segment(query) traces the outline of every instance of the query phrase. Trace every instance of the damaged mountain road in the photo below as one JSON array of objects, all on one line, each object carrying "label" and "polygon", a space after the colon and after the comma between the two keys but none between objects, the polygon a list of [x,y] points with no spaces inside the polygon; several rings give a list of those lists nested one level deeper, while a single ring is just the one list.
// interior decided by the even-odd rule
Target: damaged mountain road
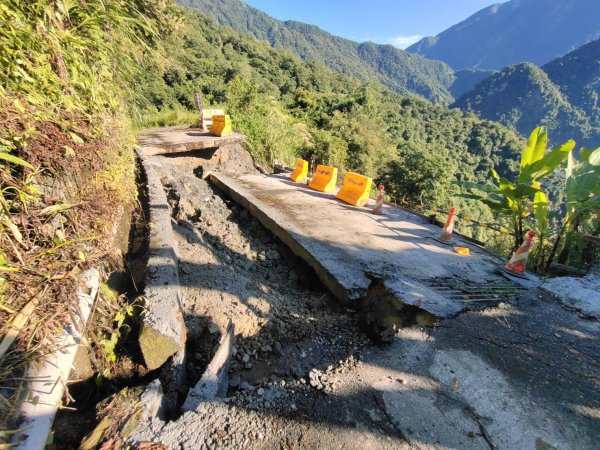
[{"label": "damaged mountain road", "polygon": [[[457,268],[451,264],[428,268],[437,282],[415,284],[415,293],[434,292],[434,301],[447,294],[453,300],[446,304],[463,312],[443,319],[433,317],[434,309],[426,315],[418,302],[383,328],[389,346],[375,346],[358,328],[358,313],[347,309],[336,293],[301,254],[257,220],[255,207],[242,207],[195,174],[205,174],[201,159],[190,152],[181,157],[155,155],[147,157],[166,192],[176,241],[184,318],[187,330],[186,365],[189,389],[201,378],[231,320],[236,332],[225,396],[203,401],[169,422],[147,415],[124,430],[123,437],[132,443],[159,442],[170,449],[255,448],[351,448],[362,449],[377,448],[570,449],[593,448],[600,439],[600,323],[580,317],[539,288],[518,289],[489,269],[495,265],[487,256],[474,275],[487,282],[485,292],[493,301],[478,302],[477,283],[453,275]],[[423,271],[414,265],[421,244],[429,251],[431,263],[445,259],[446,250],[426,240],[433,230],[421,222],[398,233],[388,230],[395,225],[388,219],[385,235],[389,240],[407,239],[411,246],[405,268],[388,267],[372,253],[378,274],[401,270],[407,284],[413,275],[424,281]],[[245,157],[242,144],[234,151],[229,143],[226,157],[216,164],[220,150],[211,153],[211,170],[218,170],[222,176],[240,176],[226,167],[230,162],[238,172]],[[355,285],[365,296],[370,281],[363,276],[370,268],[358,263]],[[365,245],[366,234],[353,247],[333,246],[337,256]],[[302,196],[309,195],[303,186],[284,185],[284,193],[295,191]],[[374,291],[373,300],[391,295],[383,283]],[[303,212],[292,219],[309,225],[314,216]],[[259,176],[251,165],[244,166],[249,177]],[[310,202],[332,202],[313,195]],[[349,207],[346,214],[366,214]],[[189,392],[179,391],[181,405]],[[411,326],[398,328],[398,319]],[[459,300],[470,295],[468,303]]]}]

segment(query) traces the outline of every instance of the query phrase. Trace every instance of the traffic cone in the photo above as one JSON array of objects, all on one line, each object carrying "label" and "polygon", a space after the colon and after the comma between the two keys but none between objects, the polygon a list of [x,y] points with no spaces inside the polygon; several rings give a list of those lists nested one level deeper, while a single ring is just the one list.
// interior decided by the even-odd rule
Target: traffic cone
[{"label": "traffic cone", "polygon": [[376,214],[383,214],[382,210],[384,201],[385,189],[384,185],[380,185],[378,188],[379,192],[375,202],[375,206],[373,207],[372,212]]},{"label": "traffic cone", "polygon": [[524,278],[526,278],[524,275],[526,269],[526,265],[532,243],[533,240],[536,235],[536,231],[532,230],[527,233],[524,242],[509,260],[504,267],[504,271],[512,275]]},{"label": "traffic cone", "polygon": [[199,122],[199,127],[201,132],[207,132],[208,130],[205,123],[203,114],[201,112]]},{"label": "traffic cone", "polygon": [[446,244],[453,244],[454,240],[452,235],[453,231],[454,219],[455,221],[456,207],[451,207],[446,221],[441,233],[438,238],[435,239],[440,242]]}]

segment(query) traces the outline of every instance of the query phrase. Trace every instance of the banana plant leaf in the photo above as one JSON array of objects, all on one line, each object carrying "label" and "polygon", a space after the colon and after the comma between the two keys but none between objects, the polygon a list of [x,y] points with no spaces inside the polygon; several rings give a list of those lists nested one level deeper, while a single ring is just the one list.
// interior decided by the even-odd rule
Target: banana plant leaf
[{"label": "banana plant leaf", "polygon": [[545,153],[547,142],[547,131],[546,127],[536,127],[529,137],[525,147],[521,156],[521,161],[520,165],[521,169],[526,167],[541,159]]},{"label": "banana plant leaf", "polygon": [[518,179],[518,184],[531,184],[551,173],[567,158],[575,146],[575,141],[570,140],[554,149],[542,158],[521,169]]}]

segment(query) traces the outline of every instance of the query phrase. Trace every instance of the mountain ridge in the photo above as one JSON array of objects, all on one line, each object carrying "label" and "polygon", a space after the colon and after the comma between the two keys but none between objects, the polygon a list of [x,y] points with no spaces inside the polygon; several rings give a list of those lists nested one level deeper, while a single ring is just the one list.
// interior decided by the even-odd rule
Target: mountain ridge
[{"label": "mountain ridge", "polygon": [[460,97],[452,106],[478,114],[482,118],[497,121],[516,130],[525,136],[536,125],[546,125],[554,141],[561,142],[572,138],[584,145],[597,146],[600,142],[600,111],[598,99],[600,89],[600,39],[582,47],[541,67],[528,62],[510,65],[479,83],[476,88]]},{"label": "mountain ridge", "polygon": [[299,54],[302,59],[320,61],[333,70],[364,80],[375,78],[388,88],[402,95],[415,94],[438,103],[447,104],[455,100],[449,90],[455,80],[454,71],[446,64],[440,61],[434,61],[396,48],[390,45],[382,45],[369,42],[360,43],[328,33],[317,26],[295,21],[281,21],[271,17],[265,13],[238,0],[178,0],[179,4],[199,11],[211,18],[218,24],[228,26],[237,31],[249,33],[260,39],[268,41],[275,48],[281,47],[289,48]]},{"label": "mountain ridge", "polygon": [[497,70],[510,65],[522,62],[532,62],[538,66],[546,63],[600,37],[600,8],[596,0],[571,0],[567,2],[552,0],[513,0],[502,3],[497,3],[485,8],[434,36],[429,36],[410,46],[405,50],[433,59],[443,61],[456,70],[468,68],[490,69]]}]

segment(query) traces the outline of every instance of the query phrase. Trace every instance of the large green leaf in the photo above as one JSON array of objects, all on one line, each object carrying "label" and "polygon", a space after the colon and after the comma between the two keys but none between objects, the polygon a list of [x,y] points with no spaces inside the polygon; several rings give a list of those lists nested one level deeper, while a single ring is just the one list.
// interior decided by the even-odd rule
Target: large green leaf
[{"label": "large green leaf", "polygon": [[546,127],[536,127],[529,137],[521,156],[521,162],[520,167],[523,168],[541,159],[545,153],[547,142],[547,132]]},{"label": "large green leaf", "polygon": [[513,192],[515,188],[514,184],[512,183],[507,179],[499,176],[495,169],[492,169],[492,174],[495,179],[499,185],[500,191],[506,194],[509,194]]},{"label": "large green leaf", "polygon": [[566,191],[567,203],[571,206],[578,202],[584,201],[595,195],[600,194],[600,166],[594,166],[590,164],[582,163],[574,170],[572,176],[567,179]]},{"label": "large green leaf", "polygon": [[547,197],[543,191],[537,191],[534,197],[534,215],[540,232],[545,234],[547,230],[548,222],[548,206]]},{"label": "large green leaf", "polygon": [[514,191],[510,194],[513,194],[511,196],[516,199],[522,199],[529,198],[533,196],[540,190],[536,188],[531,186],[518,184]]},{"label": "large green leaf", "polygon": [[575,141],[570,140],[555,148],[541,159],[521,169],[518,179],[519,184],[527,184],[535,182],[538,180],[551,173],[566,159],[575,146]]}]

